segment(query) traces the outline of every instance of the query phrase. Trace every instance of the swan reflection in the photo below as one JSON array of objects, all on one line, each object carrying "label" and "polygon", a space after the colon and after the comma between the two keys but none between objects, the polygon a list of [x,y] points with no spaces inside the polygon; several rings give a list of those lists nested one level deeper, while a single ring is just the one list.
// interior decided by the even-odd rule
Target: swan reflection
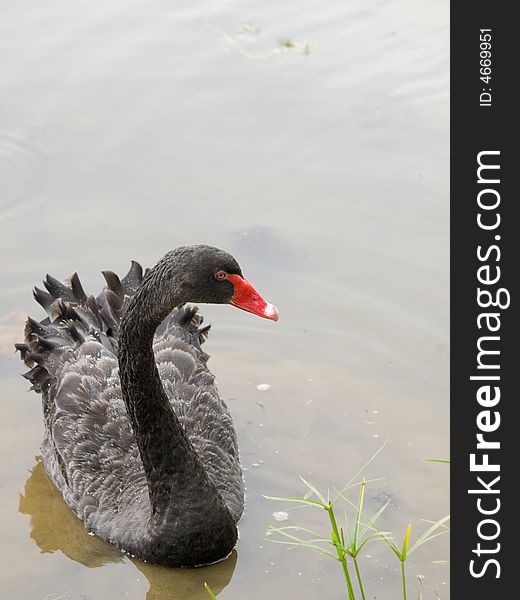
[{"label": "swan reflection", "polygon": [[[59,550],[69,558],[89,568],[101,567],[111,563],[123,563],[127,558],[116,547],[89,533],[78,518],[70,510],[46,473],[41,462],[37,459],[20,497],[19,512],[30,516],[31,537],[43,553],[51,553]],[[145,600],[157,600],[167,598],[171,600],[207,600],[208,596],[204,589],[204,581],[208,583],[217,595],[229,584],[236,565],[237,554],[234,550],[227,559],[211,566],[194,569],[178,569],[145,563],[136,559],[130,559],[139,571],[147,578],[150,586]]]}]

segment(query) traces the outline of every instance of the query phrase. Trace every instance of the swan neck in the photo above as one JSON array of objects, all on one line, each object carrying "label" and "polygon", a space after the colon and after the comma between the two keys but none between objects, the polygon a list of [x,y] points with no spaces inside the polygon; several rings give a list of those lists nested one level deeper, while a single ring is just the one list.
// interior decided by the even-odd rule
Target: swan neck
[{"label": "swan neck", "polygon": [[154,526],[162,527],[178,519],[186,505],[193,504],[194,498],[198,498],[197,505],[201,502],[222,502],[218,493],[209,480],[202,464],[185,433],[171,405],[162,385],[155,361],[153,349],[154,332],[168,312],[161,309],[151,311],[141,288],[132,300],[122,320],[119,347],[119,360],[122,394],[136,438],[148,484]]}]

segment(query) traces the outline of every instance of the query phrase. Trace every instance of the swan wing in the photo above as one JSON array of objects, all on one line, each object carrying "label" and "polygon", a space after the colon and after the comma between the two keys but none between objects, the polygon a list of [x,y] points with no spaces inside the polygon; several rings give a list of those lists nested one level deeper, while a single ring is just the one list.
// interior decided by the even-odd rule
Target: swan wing
[{"label": "swan wing", "polygon": [[95,339],[84,341],[75,351],[73,360],[64,364],[56,379],[52,403],[48,397],[42,456],[46,469],[57,486],[61,491],[67,503],[92,531],[110,539],[112,530],[121,531],[118,522],[138,525],[147,519],[142,517],[150,513],[146,479],[135,439],[121,394],[117,359],[113,353]]},{"label": "swan wing", "polygon": [[92,530],[110,539],[110,528],[125,519],[128,526],[128,515],[140,516],[143,511],[149,512],[146,480],[135,439],[122,397],[118,372],[117,345],[120,318],[128,302],[142,280],[142,267],[133,261],[129,273],[121,280],[112,272],[103,272],[108,285],[97,298],[86,295],[76,273],[65,284],[48,275],[44,281],[45,290],[35,288],[34,297],[45,309],[48,316],[40,322],[28,317],[25,330],[25,342],[16,346],[30,370],[24,375],[32,384],[31,388],[42,395],[45,431],[42,447],[42,458],[47,471],[70,507]]}]

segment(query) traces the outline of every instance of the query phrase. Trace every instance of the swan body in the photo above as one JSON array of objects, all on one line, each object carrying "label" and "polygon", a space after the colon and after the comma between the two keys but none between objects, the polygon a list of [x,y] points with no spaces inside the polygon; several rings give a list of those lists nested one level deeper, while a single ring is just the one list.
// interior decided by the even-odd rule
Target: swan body
[{"label": "swan body", "polygon": [[144,272],[136,261],[121,281],[113,272],[104,272],[107,285],[98,298],[86,295],[76,274],[64,285],[48,275],[44,283],[47,291],[35,289],[35,299],[45,308],[49,316],[41,322],[28,318],[25,331],[25,342],[16,346],[31,370],[24,375],[42,396],[45,430],[41,453],[45,469],[71,509],[93,533],[142,560],[176,566],[194,566],[214,562],[227,556],[237,541],[236,525],[244,508],[244,491],[236,435],[230,414],[207,367],[208,356],[201,347],[209,328],[203,328],[196,308],[183,306],[187,301],[229,303],[269,319],[277,320],[277,308],[265,302],[242,276],[239,265],[229,254],[208,246],[188,246],[170,252],[152,269]]}]

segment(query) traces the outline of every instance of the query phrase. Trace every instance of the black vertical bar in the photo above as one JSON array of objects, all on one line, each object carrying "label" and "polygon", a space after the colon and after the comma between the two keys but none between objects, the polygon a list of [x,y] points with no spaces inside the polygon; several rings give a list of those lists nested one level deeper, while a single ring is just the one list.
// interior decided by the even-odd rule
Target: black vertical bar
[{"label": "black vertical bar", "polygon": [[[518,314],[520,243],[519,217],[520,196],[514,185],[520,178],[520,156],[515,147],[520,128],[514,89],[520,87],[517,82],[519,50],[517,26],[512,3],[478,1],[451,3],[451,334],[452,338],[451,379],[452,474],[451,491],[452,516],[451,539],[451,599],[490,600],[520,597],[516,549],[520,529],[511,509],[520,507],[520,493],[513,491],[517,483],[520,434],[516,417],[519,402],[520,354],[517,339],[520,334]],[[485,460],[497,471],[484,471]],[[472,453],[477,470],[471,470]],[[479,161],[484,167],[478,173]],[[497,305],[484,306],[490,301]]]}]

